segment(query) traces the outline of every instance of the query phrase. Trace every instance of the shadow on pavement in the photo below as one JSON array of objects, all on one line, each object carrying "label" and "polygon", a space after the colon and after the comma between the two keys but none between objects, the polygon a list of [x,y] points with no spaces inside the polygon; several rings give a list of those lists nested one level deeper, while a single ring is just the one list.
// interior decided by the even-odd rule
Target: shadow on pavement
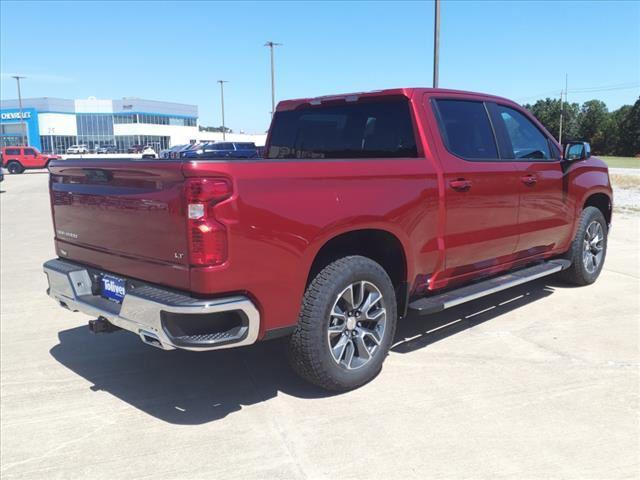
[{"label": "shadow on pavement", "polygon": [[285,342],[281,339],[261,343],[248,347],[208,352],[192,352],[179,350],[165,351],[144,345],[136,335],[123,331],[98,335],[91,334],[86,326],[60,331],[58,344],[49,351],[56,360],[92,383],[91,390],[108,392],[137,408],[164,421],[177,424],[200,424],[220,419],[246,406],[262,402],[276,396],[280,391],[301,398],[316,398],[332,395],[301,380],[290,369],[285,358]]},{"label": "shadow on pavement", "polygon": [[[56,360],[93,384],[91,390],[108,392],[148,414],[170,423],[192,425],[218,420],[246,406],[262,402],[276,396],[280,392],[300,398],[318,398],[335,395],[312,386],[297,377],[288,366],[285,356],[285,339],[280,339],[261,343],[248,347],[210,352],[164,351],[142,344],[137,336],[124,331],[100,335],[92,335],[85,326],[59,332],[59,343],[49,351]],[[554,290],[539,282],[533,282],[427,317],[409,317],[400,322],[392,352],[407,353],[426,346],[501,315],[509,311],[550,295]]]}]

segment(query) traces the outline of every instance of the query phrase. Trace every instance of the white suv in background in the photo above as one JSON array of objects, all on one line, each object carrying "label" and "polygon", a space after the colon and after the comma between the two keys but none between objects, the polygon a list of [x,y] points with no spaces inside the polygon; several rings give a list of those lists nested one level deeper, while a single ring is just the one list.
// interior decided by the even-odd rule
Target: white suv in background
[{"label": "white suv in background", "polygon": [[153,158],[157,158],[157,155],[155,151],[152,147],[147,145],[146,147],[145,145],[142,151],[142,158],[145,159]]},{"label": "white suv in background", "polygon": [[66,151],[67,154],[84,154],[89,153],[89,151],[87,145],[82,144],[80,145],[71,145]]}]

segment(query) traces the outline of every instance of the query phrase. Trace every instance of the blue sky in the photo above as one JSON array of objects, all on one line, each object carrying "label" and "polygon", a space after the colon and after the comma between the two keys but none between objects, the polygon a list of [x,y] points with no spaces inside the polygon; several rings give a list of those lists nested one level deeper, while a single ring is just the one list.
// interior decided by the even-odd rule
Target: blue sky
[{"label": "blue sky", "polygon": [[[138,97],[198,104],[202,125],[221,125],[218,78],[230,81],[225,88],[226,124],[235,130],[264,131],[268,127],[270,106],[269,56],[264,41],[271,40],[285,44],[276,51],[277,99],[406,86],[430,86],[432,76],[433,2],[259,2],[255,3],[189,2],[4,2],[0,2],[1,98],[16,98],[15,81],[8,76],[24,73],[23,97],[104,98]],[[560,96],[566,71],[569,75],[569,100],[580,102],[593,98],[603,99],[611,109],[634,102],[640,93],[640,2],[542,2],[471,2],[443,0],[441,11],[441,47],[440,86],[502,95],[523,103],[547,96]],[[584,91],[614,85],[615,89]]]}]

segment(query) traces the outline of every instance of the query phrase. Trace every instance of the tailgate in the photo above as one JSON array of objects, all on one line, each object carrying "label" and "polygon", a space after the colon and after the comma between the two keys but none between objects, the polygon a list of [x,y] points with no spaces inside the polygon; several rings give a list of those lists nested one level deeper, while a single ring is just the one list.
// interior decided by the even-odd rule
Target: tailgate
[{"label": "tailgate", "polygon": [[180,162],[166,161],[117,160],[75,161],[56,161],[50,166],[51,176],[50,183],[52,210],[57,250],[61,257],[89,264],[119,274],[185,289],[189,288],[188,247],[182,191],[184,179]]}]

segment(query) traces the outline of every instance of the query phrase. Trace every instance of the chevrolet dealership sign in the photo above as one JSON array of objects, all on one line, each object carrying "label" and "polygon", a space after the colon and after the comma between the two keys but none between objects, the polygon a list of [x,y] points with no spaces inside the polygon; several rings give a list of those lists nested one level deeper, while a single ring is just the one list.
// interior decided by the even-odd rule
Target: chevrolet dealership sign
[{"label": "chevrolet dealership sign", "polygon": [[27,119],[31,118],[31,112],[27,111],[28,112],[22,112],[22,114],[19,112],[4,112],[0,114],[0,118],[3,120]]}]

